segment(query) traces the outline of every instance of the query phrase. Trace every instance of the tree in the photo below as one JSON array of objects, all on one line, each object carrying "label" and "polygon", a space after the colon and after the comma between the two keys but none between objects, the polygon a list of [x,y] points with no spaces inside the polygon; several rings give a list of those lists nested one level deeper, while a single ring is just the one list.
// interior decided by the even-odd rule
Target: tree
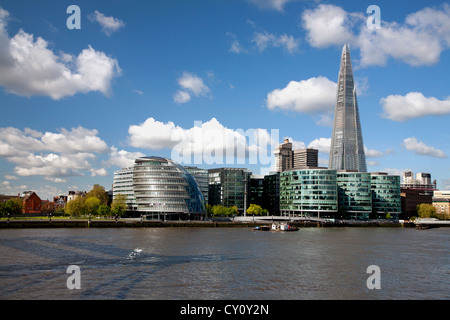
[{"label": "tree", "polygon": [[91,197],[86,198],[85,203],[87,211],[88,214],[92,214],[93,215],[97,214],[97,211],[101,203],[101,200],[94,196],[89,196]]},{"label": "tree", "polygon": [[23,202],[20,198],[14,198],[8,200],[5,205],[6,211],[9,214],[14,216],[22,214]]},{"label": "tree", "polygon": [[4,216],[7,215],[7,212],[5,203],[1,202],[0,203],[0,216]]},{"label": "tree", "polygon": [[112,203],[111,206],[111,212],[113,215],[122,216],[125,212],[127,208],[127,202],[126,204],[127,196],[121,194],[117,194],[114,198]]},{"label": "tree", "polygon": [[93,188],[86,194],[86,198],[93,197],[95,197],[100,200],[100,204],[103,205],[107,205],[108,203],[108,195],[104,187],[99,185],[100,184],[94,184]]},{"label": "tree", "polygon": [[56,209],[55,208],[55,203],[53,202],[48,202],[41,206],[41,212],[44,214],[54,214]]},{"label": "tree", "polygon": [[68,215],[75,216],[86,215],[88,211],[85,202],[84,198],[80,197],[78,197],[73,200],[67,203],[65,211]]},{"label": "tree", "polygon": [[434,206],[430,204],[423,203],[417,206],[417,211],[419,218],[437,218],[436,210]]},{"label": "tree", "polygon": [[261,206],[254,204],[250,204],[250,205],[246,212],[250,215],[262,215],[264,212]]},{"label": "tree", "polygon": [[109,207],[106,205],[100,205],[97,210],[97,214],[101,216],[108,216],[110,212],[110,207]]}]

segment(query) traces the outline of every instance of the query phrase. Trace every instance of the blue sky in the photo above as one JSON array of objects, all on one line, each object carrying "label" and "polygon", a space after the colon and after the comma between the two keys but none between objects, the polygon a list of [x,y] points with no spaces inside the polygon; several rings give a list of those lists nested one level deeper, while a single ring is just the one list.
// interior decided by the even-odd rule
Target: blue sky
[{"label": "blue sky", "polygon": [[[327,165],[341,49],[347,40],[350,44],[354,74],[358,88],[358,101],[369,172],[384,171],[395,175],[407,170],[430,173],[440,189],[450,189],[450,134],[448,128],[450,109],[449,77],[450,67],[450,4],[441,1],[323,1],[279,0],[87,1],[3,1],[0,7],[0,193],[14,194],[33,189],[44,199],[73,190],[88,190],[97,183],[111,189],[114,171],[131,164],[136,156],[151,155],[171,157],[185,164],[207,168],[228,166],[249,168],[256,174],[268,172],[273,165],[272,148],[288,136],[297,148],[312,147],[319,149],[320,165]],[[373,3],[380,8],[380,29],[368,28],[366,21],[374,13],[365,13]],[[80,29],[68,29],[67,22],[74,12],[67,13],[67,8],[74,4],[80,8]],[[247,153],[247,157],[231,153],[234,147]]]}]

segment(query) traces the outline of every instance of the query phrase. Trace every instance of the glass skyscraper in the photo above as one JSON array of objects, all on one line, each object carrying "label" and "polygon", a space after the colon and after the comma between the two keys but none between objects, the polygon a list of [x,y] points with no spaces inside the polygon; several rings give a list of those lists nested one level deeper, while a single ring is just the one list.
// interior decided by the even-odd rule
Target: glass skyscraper
[{"label": "glass skyscraper", "polygon": [[329,162],[329,169],[340,170],[349,170],[361,172],[367,172],[366,162],[362,135],[355,87],[352,69],[349,45],[346,43],[343,48],[341,58],[341,62],[337,87],[337,99],[335,107],[335,111]]}]

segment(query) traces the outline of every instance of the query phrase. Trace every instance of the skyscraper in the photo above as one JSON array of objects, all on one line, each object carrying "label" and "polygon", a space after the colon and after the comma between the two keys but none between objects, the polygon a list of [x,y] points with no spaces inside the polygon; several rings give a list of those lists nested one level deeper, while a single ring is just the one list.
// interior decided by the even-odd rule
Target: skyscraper
[{"label": "skyscraper", "polygon": [[337,99],[336,103],[329,161],[329,169],[367,172],[366,162],[357,102],[356,89],[353,76],[349,46],[347,42],[342,49],[341,62],[337,87]]}]

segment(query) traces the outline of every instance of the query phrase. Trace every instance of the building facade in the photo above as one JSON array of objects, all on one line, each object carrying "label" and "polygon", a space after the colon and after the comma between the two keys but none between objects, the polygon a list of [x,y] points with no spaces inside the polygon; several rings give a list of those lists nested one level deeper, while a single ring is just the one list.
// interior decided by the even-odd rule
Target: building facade
[{"label": "building facade", "polygon": [[274,172],[268,174],[264,176],[264,184],[263,199],[264,203],[263,207],[269,211],[269,215],[273,215],[277,216],[280,215],[280,172]]},{"label": "building facade", "polygon": [[293,163],[292,168],[297,169],[299,169],[307,167],[318,167],[318,149],[307,148],[305,149],[298,149],[293,151]]},{"label": "building facade", "polygon": [[22,195],[23,205],[22,212],[25,214],[37,214],[41,213],[42,200],[40,198],[35,192],[31,191],[27,191]]},{"label": "building facade", "polygon": [[361,172],[338,171],[337,176],[338,196],[339,212],[348,218],[360,220],[368,220],[372,210],[371,174],[367,173]]},{"label": "building facade", "polygon": [[337,171],[324,168],[292,170],[280,173],[280,209],[281,215],[289,216],[296,215],[305,217],[334,218],[338,210]]},{"label": "building facade", "polygon": [[136,159],[133,167],[120,170],[115,172],[115,179],[113,187],[113,198],[119,194],[126,194],[128,207],[129,211],[133,211],[148,217],[167,220],[180,219],[184,220],[189,219],[202,219],[206,213],[206,208],[203,195],[195,178],[183,167],[170,159],[159,157],[142,157]]},{"label": "building facade", "polygon": [[251,176],[251,172],[244,168],[216,168],[208,170],[209,178],[209,204],[213,206],[216,205],[222,205],[228,207],[236,206],[239,213],[245,214],[246,209],[249,205],[248,200],[248,189],[249,177]]},{"label": "building facade", "polygon": [[337,99],[336,103],[329,160],[329,169],[340,170],[348,170],[362,172],[367,172],[366,161],[363,141],[355,86],[352,69],[349,45],[345,44],[342,51],[340,69],[338,77],[337,92]]},{"label": "building facade", "polygon": [[396,218],[398,219],[401,212],[401,197],[400,180],[400,176],[392,175],[388,175],[387,173],[380,172],[376,173],[371,173],[372,208],[373,213],[379,217],[383,218],[389,213],[390,216],[395,219]]},{"label": "building facade", "polygon": [[206,169],[202,169],[197,167],[185,166],[185,168],[196,180],[203,195],[206,204],[208,204],[208,197],[209,177],[208,170]]},{"label": "building facade", "polygon": [[446,218],[450,218],[450,190],[439,190],[441,191],[435,190],[433,196],[432,201],[432,205],[435,207],[437,216],[444,216],[445,214]]},{"label": "building facade", "polygon": [[284,143],[277,146],[274,151],[275,159],[275,167],[276,171],[281,172],[292,169],[293,161],[292,157],[293,157],[292,144],[293,143],[289,142],[289,139],[285,139]]}]

